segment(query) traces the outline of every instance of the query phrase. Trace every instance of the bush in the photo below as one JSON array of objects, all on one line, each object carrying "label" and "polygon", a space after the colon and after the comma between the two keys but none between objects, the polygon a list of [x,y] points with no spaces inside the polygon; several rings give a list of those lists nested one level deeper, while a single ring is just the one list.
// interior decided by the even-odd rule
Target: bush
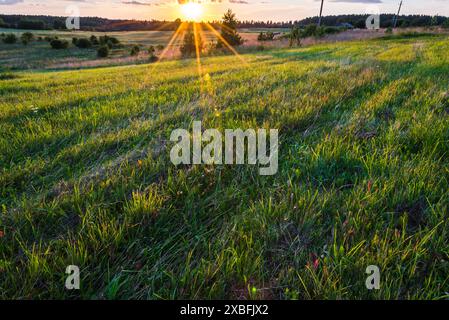
[{"label": "bush", "polygon": [[392,27],[388,27],[385,32],[387,34],[393,34],[393,30]]},{"label": "bush", "polygon": [[90,40],[86,38],[81,38],[77,39],[76,43],[73,44],[79,48],[84,49],[92,47],[92,44]]},{"label": "bush", "polygon": [[149,58],[149,62],[155,62],[159,60],[159,58],[157,56],[153,55],[152,54]]},{"label": "bush", "polygon": [[6,44],[13,44],[17,42],[17,36],[14,34],[8,34],[3,38],[3,42]]},{"label": "bush", "polygon": [[136,45],[134,45],[131,50],[130,54],[132,55],[130,56],[137,56],[140,52],[140,47]]},{"label": "bush", "polygon": [[317,34],[318,26],[314,24],[312,24],[305,27],[302,33],[303,35],[303,37],[307,37],[316,36]]},{"label": "bush", "polygon": [[154,55],[155,51],[155,50],[154,46],[150,45],[148,48],[148,54],[150,55]]},{"label": "bush", "polygon": [[347,29],[342,27],[341,28],[337,27],[324,27],[323,30],[325,34],[337,34],[345,30]]},{"label": "bush", "polygon": [[295,42],[297,46],[301,46],[301,39],[303,35],[303,33],[298,26],[293,26],[290,33],[288,35],[290,42],[289,44],[291,48]]},{"label": "bush", "polygon": [[99,40],[99,44],[103,45],[107,45],[111,48],[120,44],[120,42],[117,38],[113,37],[111,37],[106,35],[104,36],[100,36]]},{"label": "bush", "polygon": [[109,56],[109,50],[108,46],[104,45],[100,47],[99,48],[97,51],[97,56],[101,58],[105,58]]},{"label": "bush", "polygon": [[34,37],[33,33],[29,32],[26,32],[22,34],[21,37],[22,42],[26,41],[27,43],[33,40],[34,38]]},{"label": "bush", "polygon": [[13,79],[18,78],[18,76],[14,74],[10,73],[0,73],[0,80],[9,80]]},{"label": "bush", "polygon": [[265,32],[267,33],[261,32],[258,37],[258,41],[270,41],[274,40],[274,33],[272,32]]},{"label": "bush", "polygon": [[67,49],[69,45],[69,42],[65,40],[53,39],[50,43],[51,47],[54,49]]},{"label": "bush", "polygon": [[164,45],[159,44],[159,45],[156,46],[156,48],[158,51],[162,51],[164,49]]},{"label": "bush", "polygon": [[96,46],[94,45],[98,45],[100,44],[98,38],[94,35],[93,34],[90,38],[90,42],[92,43],[92,45]]}]

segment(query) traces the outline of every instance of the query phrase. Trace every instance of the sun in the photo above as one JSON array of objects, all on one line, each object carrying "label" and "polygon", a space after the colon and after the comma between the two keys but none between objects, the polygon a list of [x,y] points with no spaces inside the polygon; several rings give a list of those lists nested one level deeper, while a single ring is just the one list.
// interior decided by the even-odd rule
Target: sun
[{"label": "sun", "polygon": [[203,12],[203,8],[200,3],[189,2],[188,3],[181,5],[181,9],[182,13],[185,17],[186,18],[190,20],[196,21],[202,16]]}]

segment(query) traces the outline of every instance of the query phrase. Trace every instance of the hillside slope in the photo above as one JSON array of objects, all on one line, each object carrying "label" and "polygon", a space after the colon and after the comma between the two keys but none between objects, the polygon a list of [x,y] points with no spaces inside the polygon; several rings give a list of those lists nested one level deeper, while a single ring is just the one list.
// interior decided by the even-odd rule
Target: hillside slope
[{"label": "hillside slope", "polygon": [[[353,42],[243,55],[246,65],[234,56],[202,59],[202,81],[195,60],[173,61],[159,64],[45,73],[15,73],[12,79],[0,79],[0,298],[135,298],[140,299],[179,298],[264,298],[268,299],[369,298],[447,298],[449,261],[448,209],[449,75],[448,38],[434,37]],[[280,132],[279,174],[269,177],[259,176],[256,166],[173,166],[169,159],[171,131],[177,128],[190,129],[193,120],[203,120],[203,128],[278,128]],[[64,287],[67,265],[81,266],[81,291],[67,291]],[[365,268],[377,264],[381,270],[381,290],[369,292],[365,287]]]}]

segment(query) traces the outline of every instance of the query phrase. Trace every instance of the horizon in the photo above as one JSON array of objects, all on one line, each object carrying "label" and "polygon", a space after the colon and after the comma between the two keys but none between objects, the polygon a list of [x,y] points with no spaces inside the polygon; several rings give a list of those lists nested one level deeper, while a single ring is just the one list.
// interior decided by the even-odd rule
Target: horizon
[{"label": "horizon", "polygon": [[[95,17],[111,19],[134,20],[174,20],[178,18],[184,20],[181,3],[190,2],[185,0],[105,0],[101,1],[79,0],[50,0],[45,3],[33,0],[0,0],[0,14],[67,16],[66,10],[70,6],[76,5],[80,9],[80,17]],[[282,22],[318,16],[320,5],[320,0],[303,0],[299,1],[287,0],[282,0],[277,3],[239,0],[202,0],[197,2],[201,3],[203,10],[200,20],[207,21],[218,20],[227,9],[231,9],[236,13],[239,20],[248,20]],[[400,0],[327,0],[324,5],[323,16],[328,16],[346,14],[366,14],[378,10],[384,14],[396,14]],[[431,0],[424,3],[417,0],[405,0],[400,15],[430,15],[449,16],[449,0]]]}]

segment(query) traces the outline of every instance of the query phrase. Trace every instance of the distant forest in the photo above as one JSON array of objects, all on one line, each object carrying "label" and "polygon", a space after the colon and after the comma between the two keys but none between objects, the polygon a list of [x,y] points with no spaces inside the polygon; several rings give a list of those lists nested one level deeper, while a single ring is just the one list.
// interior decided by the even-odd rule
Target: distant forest
[{"label": "distant forest", "polygon": [[[143,31],[152,30],[169,31],[176,30],[182,20],[169,21],[151,20],[147,21],[133,20],[114,20],[96,17],[81,17],[80,22],[81,26],[81,30],[92,31]],[[48,16],[6,15],[0,15],[0,27],[5,28],[13,28],[35,30],[64,30],[66,17]],[[401,15],[398,20],[397,27],[415,27],[440,26],[448,23],[448,18],[441,16],[411,15]],[[281,22],[265,21],[240,21],[238,27],[241,28],[290,28],[294,25],[304,26],[318,23],[318,17],[311,17],[302,20]],[[324,16],[321,23],[326,26],[337,26],[350,24],[355,28],[365,28],[365,21],[369,15],[336,15],[336,16]],[[387,28],[393,26],[394,14],[381,14],[381,28]],[[218,26],[220,21],[211,21],[213,25]]]}]

